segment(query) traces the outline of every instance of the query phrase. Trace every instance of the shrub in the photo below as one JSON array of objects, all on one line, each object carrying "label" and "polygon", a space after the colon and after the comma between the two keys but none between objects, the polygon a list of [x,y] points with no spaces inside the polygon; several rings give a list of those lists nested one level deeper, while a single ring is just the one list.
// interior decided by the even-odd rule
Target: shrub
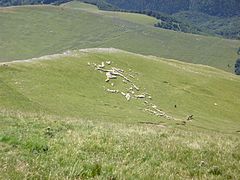
[{"label": "shrub", "polygon": [[240,75],[240,59],[237,59],[237,60],[235,64],[235,73],[236,75]]}]

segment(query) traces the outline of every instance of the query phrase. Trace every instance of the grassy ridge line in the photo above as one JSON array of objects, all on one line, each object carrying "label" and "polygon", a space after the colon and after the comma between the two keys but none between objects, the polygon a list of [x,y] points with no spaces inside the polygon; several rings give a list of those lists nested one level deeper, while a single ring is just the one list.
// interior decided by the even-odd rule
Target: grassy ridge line
[{"label": "grassy ridge line", "polygon": [[135,23],[120,18],[118,15],[103,15],[93,11],[89,12],[77,9],[47,6],[32,6],[30,7],[19,7],[11,9],[15,13],[0,13],[0,20],[2,27],[0,30],[0,34],[2,38],[0,44],[0,57],[1,61],[17,59],[23,59],[42,56],[48,54],[53,54],[63,52],[69,49],[78,49],[96,47],[112,47],[146,55],[153,55],[164,58],[181,60],[187,62],[210,65],[228,71],[233,71],[233,67],[228,69],[227,64],[234,65],[236,57],[236,49],[240,46],[239,41],[234,41],[217,38],[207,37],[174,32],[151,27],[149,25],[139,24],[137,18]]},{"label": "grassy ridge line", "polygon": [[82,11],[86,11],[91,13],[100,14],[106,16],[112,17],[113,18],[117,18],[134,23],[138,24],[147,25],[153,27],[156,22],[157,24],[158,20],[156,18],[141,14],[133,13],[122,12],[112,11],[106,11],[98,9],[98,7],[94,5],[89,4],[76,1],[72,1],[64,4],[61,4],[61,7],[67,8],[78,9]]},{"label": "grassy ridge line", "polygon": [[[182,69],[185,71],[197,74],[200,74],[206,77],[211,77],[214,75],[218,75],[220,79],[221,78],[226,79],[238,82],[239,81],[239,77],[233,74],[217,68],[211,66],[200,64],[195,64],[181,61],[173,59],[167,59],[167,61],[164,61],[162,62],[177,68]],[[145,57],[150,59],[151,60],[159,61],[159,57],[153,56],[149,55],[151,56],[145,56]],[[138,55],[140,54],[135,54]]]},{"label": "grassy ridge line", "polygon": [[[84,52],[88,53],[89,52],[110,52],[108,53],[120,52],[131,53],[129,52],[123,50],[112,48],[84,48],[86,49],[72,50],[68,50],[62,53],[47,55],[46,55],[39,57],[27,59],[15,60],[3,62],[0,62],[0,65],[5,65],[18,63],[22,63],[38,61],[47,60],[51,60],[57,58],[70,57],[68,56],[72,57],[77,56],[77,53],[81,52],[85,53]],[[137,55],[136,53],[132,53],[133,54]],[[144,57],[143,54],[142,56]]]},{"label": "grassy ridge line", "polygon": [[[66,51],[62,53],[57,54],[45,55],[41,57],[34,58],[28,59],[16,60],[4,62],[0,62],[0,66],[1,65],[16,63],[21,63],[37,61],[46,60],[50,60],[56,58],[72,56],[72,57],[76,56],[78,52],[87,52],[85,53],[94,52],[102,52],[115,53],[119,52],[126,53],[136,56],[147,58],[152,61],[152,60],[159,61],[159,59],[163,59],[164,58],[155,57],[157,56],[148,55],[148,56],[126,51],[120,49],[112,48],[84,48],[86,49],[70,50]],[[211,74],[216,74],[225,78],[229,80],[233,80],[238,81],[239,77],[231,73],[215,68],[211,66],[199,64],[195,64],[184,62],[178,61],[180,60],[170,59],[164,59],[165,60],[161,62],[175,67],[183,69],[187,71],[203,75],[207,77],[212,77]],[[196,69],[200,70],[201,68],[202,72],[198,71],[196,71],[196,70]],[[186,64],[187,66],[189,68],[186,68]],[[221,76],[224,75],[226,76]]]}]

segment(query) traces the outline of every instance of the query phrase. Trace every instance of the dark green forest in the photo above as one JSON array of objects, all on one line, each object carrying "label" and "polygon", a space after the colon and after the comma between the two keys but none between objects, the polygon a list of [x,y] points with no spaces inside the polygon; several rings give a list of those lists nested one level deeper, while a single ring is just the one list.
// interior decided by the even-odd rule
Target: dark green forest
[{"label": "dark green forest", "polygon": [[32,4],[30,5],[39,4],[50,4],[52,3],[57,5],[63,3],[70,1],[71,0],[0,0],[0,6],[12,6],[23,5],[27,5]]},{"label": "dark green forest", "polygon": [[[118,11],[122,11],[138,13],[145,14],[159,19],[159,22],[154,25],[156,27],[189,33],[208,35],[219,36],[231,39],[240,39],[240,0],[78,0],[80,1],[90,3],[98,6],[99,9],[105,10]],[[0,6],[24,5],[29,4],[53,4],[58,5],[69,1],[71,0],[0,0]]]},{"label": "dark green forest", "polygon": [[[103,5],[110,4],[120,9],[131,10],[138,10],[140,11],[145,10],[149,10],[163,12],[169,14],[171,14],[183,11],[195,11],[204,13],[210,15],[214,16],[229,17],[240,15],[240,0],[85,0],[99,5]],[[69,1],[71,0],[0,0],[0,5],[3,6],[17,5],[28,4],[38,4],[42,3],[47,4],[53,3],[58,4]]]},{"label": "dark green forest", "polygon": [[231,17],[236,15],[240,15],[240,1],[238,0],[106,0],[106,2],[110,3],[118,7],[123,9],[134,10],[147,10],[145,9],[151,10],[158,11],[170,14],[176,13],[182,11],[195,11],[205,13],[209,15],[216,16]]}]

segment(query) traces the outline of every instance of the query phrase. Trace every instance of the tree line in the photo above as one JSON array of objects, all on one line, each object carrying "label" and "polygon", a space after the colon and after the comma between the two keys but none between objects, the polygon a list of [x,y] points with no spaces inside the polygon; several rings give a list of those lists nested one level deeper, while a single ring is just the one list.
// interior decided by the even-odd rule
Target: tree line
[{"label": "tree line", "polygon": [[[236,61],[235,66],[235,73],[236,75],[240,75],[240,57],[239,57]],[[237,53],[239,56],[240,56],[240,48],[239,46]]]},{"label": "tree line", "polygon": [[[195,11],[205,13],[209,15],[215,16],[230,17],[240,15],[240,0],[82,0],[87,2],[97,4],[101,8],[111,8],[116,7],[119,9],[132,10],[136,10],[140,11],[147,10],[156,11],[171,14],[183,11]],[[0,5],[3,6],[24,5],[25,4],[49,4],[51,3],[58,4],[66,2],[71,0],[0,0]]]},{"label": "tree line", "polygon": [[53,4],[58,5],[62,3],[64,3],[69,1],[71,0],[0,0],[0,6],[10,6],[25,5],[43,4]]},{"label": "tree line", "polygon": [[158,11],[170,14],[176,13],[182,11],[196,11],[204,13],[215,16],[220,16],[229,17],[237,15],[240,15],[240,1],[238,0],[107,0],[105,1],[109,3],[123,9],[134,10],[147,10],[145,9],[151,10]]}]

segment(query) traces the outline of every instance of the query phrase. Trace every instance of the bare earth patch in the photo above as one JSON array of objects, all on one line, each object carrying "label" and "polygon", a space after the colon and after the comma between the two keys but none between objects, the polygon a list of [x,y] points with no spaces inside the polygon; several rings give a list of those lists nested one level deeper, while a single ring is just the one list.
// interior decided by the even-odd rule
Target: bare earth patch
[{"label": "bare earth patch", "polygon": [[0,8],[0,13],[16,13],[15,9],[11,8]]}]

